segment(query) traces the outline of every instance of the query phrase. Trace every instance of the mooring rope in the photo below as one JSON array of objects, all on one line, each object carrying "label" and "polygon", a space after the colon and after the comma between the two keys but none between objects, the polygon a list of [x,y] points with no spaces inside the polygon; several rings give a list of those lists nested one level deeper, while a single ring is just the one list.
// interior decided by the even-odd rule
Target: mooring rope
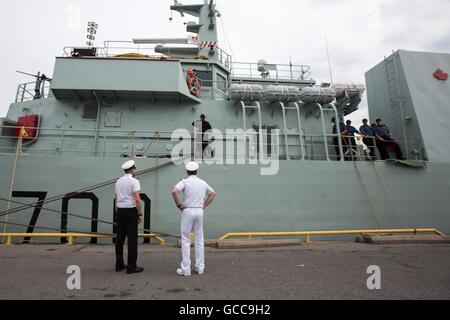
[{"label": "mooring rope", "polygon": [[[48,212],[48,213],[59,214],[63,214],[77,218],[85,220],[97,222],[108,225],[117,226],[117,223],[112,222],[93,218],[90,218],[76,214],[67,212],[60,211],[43,207],[39,205],[34,206],[32,205],[28,205],[22,202],[12,201],[5,198],[0,197],[0,200],[5,202],[9,201],[16,204],[26,205],[30,208],[38,208]],[[139,229],[139,232],[149,233],[158,236],[166,237],[171,238],[181,238],[181,235],[175,235],[166,233],[158,232],[147,229]],[[31,227],[39,229],[41,229],[32,225],[18,225],[21,226]],[[82,232],[88,234],[96,234],[94,233],[90,233]],[[5,223],[4,221],[0,221],[0,223]],[[53,230],[61,231],[56,229],[51,229]]]},{"label": "mooring rope", "polygon": [[[0,197],[0,200],[8,202],[8,208],[11,203],[20,204],[22,205],[15,208],[0,212],[0,217],[7,216],[6,221],[0,220],[0,223],[5,224],[5,229],[8,224],[16,226],[28,227],[33,227],[37,229],[56,231],[60,232],[61,230],[53,228],[40,227],[29,225],[14,223],[8,223],[9,215],[15,213],[24,211],[31,208],[39,208],[45,211],[54,213],[63,214],[86,220],[99,222],[104,224],[113,225],[118,225],[115,223],[98,219],[89,218],[76,214],[45,208],[44,205],[63,199],[69,195],[72,196],[106,187],[114,184],[117,182],[117,178],[69,193],[54,196],[44,201],[40,201],[33,203],[27,204]],[[137,172],[135,177],[143,176],[152,172],[175,164],[173,160],[160,165]],[[141,232],[154,234],[158,236],[180,239],[181,235],[176,235],[160,232],[156,232],[144,228],[140,230]],[[97,235],[115,236],[111,234],[99,234]],[[81,233],[94,235],[94,233],[81,232]],[[181,161],[185,159],[180,159]]]},{"label": "mooring rope", "polygon": [[[0,212],[0,217],[6,216],[6,215],[29,209],[30,206],[34,207],[42,203],[42,205],[55,202],[61,200],[69,195],[74,196],[87,192],[92,191],[106,187],[112,185],[116,183],[118,178],[114,178],[116,179],[109,180],[105,182],[88,187],[75,191],[51,197],[42,202],[38,202],[32,203],[7,210]],[[136,173],[136,177],[142,176],[152,172],[175,164],[171,161],[145,170],[140,171]]]}]

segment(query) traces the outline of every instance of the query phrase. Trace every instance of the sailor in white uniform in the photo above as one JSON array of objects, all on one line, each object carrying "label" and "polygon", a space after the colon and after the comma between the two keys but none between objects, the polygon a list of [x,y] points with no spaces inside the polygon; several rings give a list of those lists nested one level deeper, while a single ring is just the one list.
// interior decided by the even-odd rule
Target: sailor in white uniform
[{"label": "sailor in white uniform", "polygon": [[[204,274],[205,268],[204,241],[203,223],[204,211],[214,200],[217,195],[215,191],[204,181],[197,176],[199,165],[194,162],[189,162],[186,166],[188,177],[176,185],[171,193],[177,206],[182,212],[181,222],[182,250],[183,260],[181,265],[181,269],[176,270],[179,276],[191,276],[191,232],[194,232],[195,238],[195,255],[196,261],[195,268],[195,272],[201,275]],[[182,193],[184,197],[184,202],[180,201],[179,193]]]},{"label": "sailor in white uniform", "polygon": [[[116,196],[117,228],[116,255],[116,271],[120,272],[126,269],[128,274],[141,273],[145,269],[137,267],[138,249],[138,226],[142,221],[142,213],[140,193],[141,189],[139,181],[135,179],[136,169],[136,162],[132,160],[125,163],[122,167],[125,173],[123,177],[119,179],[116,185]],[[123,248],[126,238],[128,238],[128,265],[125,266],[123,255]]]}]

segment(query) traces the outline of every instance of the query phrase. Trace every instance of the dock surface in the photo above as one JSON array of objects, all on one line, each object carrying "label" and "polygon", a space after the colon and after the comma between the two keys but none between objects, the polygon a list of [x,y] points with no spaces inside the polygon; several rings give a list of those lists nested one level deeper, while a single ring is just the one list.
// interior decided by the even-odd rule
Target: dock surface
[{"label": "dock surface", "polygon": [[[114,272],[114,246],[79,246],[37,245],[0,246],[0,299],[137,299],[160,300],[281,300],[326,299],[450,299],[450,245],[374,245],[346,242],[308,244],[296,247],[257,249],[220,250],[208,248],[206,253],[207,265],[206,274],[202,276],[193,274],[190,278],[180,277],[175,274],[181,259],[180,249],[171,247],[140,246],[139,265],[145,268],[145,273],[134,275]],[[66,282],[69,275],[65,273],[71,264],[81,268],[81,290],[67,290]],[[373,264],[381,268],[381,290],[368,290],[367,285],[367,268]]]}]

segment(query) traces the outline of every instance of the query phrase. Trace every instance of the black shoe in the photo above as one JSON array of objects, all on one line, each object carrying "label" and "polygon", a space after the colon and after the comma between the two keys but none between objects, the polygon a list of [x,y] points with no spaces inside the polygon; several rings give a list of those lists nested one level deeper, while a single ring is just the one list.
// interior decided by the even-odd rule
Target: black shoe
[{"label": "black shoe", "polygon": [[123,266],[119,267],[116,266],[116,272],[118,272],[118,273],[123,271],[127,269],[127,266]]},{"label": "black shoe", "polygon": [[128,270],[127,269],[127,274],[133,274],[142,273],[144,270],[144,268],[142,268],[136,267],[136,268]]}]

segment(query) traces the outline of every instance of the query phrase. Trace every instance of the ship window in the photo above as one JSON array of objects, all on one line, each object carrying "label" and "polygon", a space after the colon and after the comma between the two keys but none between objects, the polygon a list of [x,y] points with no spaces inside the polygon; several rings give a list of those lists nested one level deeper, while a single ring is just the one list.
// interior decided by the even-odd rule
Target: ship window
[{"label": "ship window", "polygon": [[203,87],[213,87],[213,73],[210,71],[198,71],[197,69],[197,76],[202,82]]},{"label": "ship window", "polygon": [[217,89],[223,92],[226,92],[227,86],[226,78],[220,74],[218,72],[217,74]]},{"label": "ship window", "polygon": [[98,114],[98,104],[96,103],[88,103],[90,104],[85,104],[83,108],[83,116],[82,114],[83,120],[89,120],[93,121],[97,120]]}]

